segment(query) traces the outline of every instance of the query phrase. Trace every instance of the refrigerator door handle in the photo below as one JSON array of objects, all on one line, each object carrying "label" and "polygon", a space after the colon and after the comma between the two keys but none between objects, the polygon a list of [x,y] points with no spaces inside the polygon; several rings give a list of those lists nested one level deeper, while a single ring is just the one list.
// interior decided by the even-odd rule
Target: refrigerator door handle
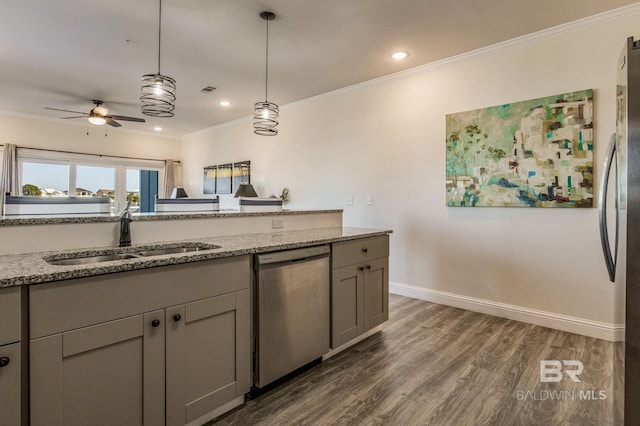
[{"label": "refrigerator door handle", "polygon": [[607,216],[606,212],[607,208],[608,183],[612,168],[614,157],[616,154],[616,135],[614,132],[611,137],[609,146],[604,165],[605,169],[600,186],[599,195],[600,200],[599,207],[599,220],[601,243],[607,269],[611,282],[615,282],[617,250],[618,219],[616,214],[616,241],[615,254],[612,253],[608,232],[607,223]]}]

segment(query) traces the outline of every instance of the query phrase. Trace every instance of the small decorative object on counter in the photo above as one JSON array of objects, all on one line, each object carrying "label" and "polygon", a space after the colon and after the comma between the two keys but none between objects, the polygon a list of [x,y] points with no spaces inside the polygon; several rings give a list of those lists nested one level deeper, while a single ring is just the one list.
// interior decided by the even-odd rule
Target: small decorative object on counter
[{"label": "small decorative object on counter", "polygon": [[280,197],[283,203],[287,203],[289,200],[290,193],[290,189],[287,187],[285,187],[282,191]]},{"label": "small decorative object on counter", "polygon": [[279,197],[274,194],[272,194],[267,198],[271,199],[275,199],[280,200],[283,205],[289,201],[290,193],[290,189],[286,186],[282,191]]}]

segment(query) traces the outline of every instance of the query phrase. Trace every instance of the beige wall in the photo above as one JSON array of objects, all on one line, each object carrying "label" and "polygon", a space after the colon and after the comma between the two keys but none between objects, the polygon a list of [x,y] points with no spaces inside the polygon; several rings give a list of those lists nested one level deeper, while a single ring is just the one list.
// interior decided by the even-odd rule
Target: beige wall
[{"label": "beige wall", "polygon": [[[474,303],[487,303],[497,315],[501,308],[544,316],[551,313],[550,326],[557,318],[566,317],[573,323],[604,328],[612,334],[623,321],[622,312],[615,307],[616,291],[608,279],[600,250],[597,209],[445,208],[445,114],[583,89],[594,88],[596,100],[596,175],[599,180],[609,135],[615,128],[615,70],[619,53],[628,36],[640,36],[640,7],[621,14],[611,14],[456,58],[283,107],[277,138],[253,136],[249,119],[240,120],[184,137],[182,143],[185,187],[194,195],[202,190],[202,169],[204,165],[249,159],[252,163],[252,181],[262,195],[277,193],[285,186],[291,187],[291,208],[344,208],[344,225],[392,228],[390,278],[396,289],[409,289],[427,298],[442,294]],[[345,195],[354,196],[354,206],[344,206]],[[367,205],[368,194],[374,195],[374,206]],[[270,100],[278,102],[276,92]]]},{"label": "beige wall", "polygon": [[[273,220],[282,221],[282,230],[288,231],[314,228],[339,227],[343,224],[341,212],[314,213],[278,215],[244,216],[231,216],[220,218],[153,220],[134,220],[131,225],[131,236],[133,245],[233,235],[273,232]],[[28,225],[0,226],[0,255],[97,247],[119,246],[119,222],[102,222],[100,223],[84,223]]]},{"label": "beige wall", "polygon": [[[252,181],[261,195],[278,194],[286,185],[292,189],[288,208],[344,208],[344,225],[394,228],[391,240],[391,279],[394,290],[411,290],[415,296],[434,299],[444,295],[444,302],[467,301],[472,307],[487,302],[490,313],[501,314],[500,309],[547,315],[551,326],[560,317],[613,331],[624,319],[615,302],[621,300],[621,291],[609,283],[600,252],[596,210],[510,209],[493,208],[465,209],[444,207],[444,115],[450,113],[593,87],[596,95],[596,174],[599,180],[609,133],[614,130],[615,104],[615,63],[626,36],[640,37],[640,7],[626,9],[626,15],[611,14],[473,53],[287,106],[281,108],[280,134],[273,138],[253,136],[249,118],[232,122],[177,140],[112,128],[105,139],[103,128],[90,127],[90,136],[85,125],[53,120],[44,121],[0,112],[0,143],[111,155],[184,160],[184,185],[192,197],[202,192],[202,169],[205,165],[245,160],[252,161]],[[354,206],[343,205],[346,195],[354,196]],[[365,202],[369,193],[375,198],[372,207]]]},{"label": "beige wall", "polygon": [[178,139],[168,138],[135,132],[126,129],[126,123],[120,128],[106,127],[108,134],[105,138],[105,126],[87,126],[83,120],[73,123],[62,120],[43,120],[32,117],[12,114],[0,110],[0,144],[13,143],[21,147],[55,149],[84,153],[136,157],[162,160],[169,159],[179,160],[180,154],[180,148]]}]

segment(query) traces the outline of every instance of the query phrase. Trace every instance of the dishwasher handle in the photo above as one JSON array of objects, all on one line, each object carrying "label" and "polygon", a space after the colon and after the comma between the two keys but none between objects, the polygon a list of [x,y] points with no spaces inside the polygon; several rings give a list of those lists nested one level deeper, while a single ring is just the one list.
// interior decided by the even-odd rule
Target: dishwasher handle
[{"label": "dishwasher handle", "polygon": [[256,256],[255,268],[258,268],[262,265],[281,263],[288,263],[308,260],[313,257],[325,256],[329,255],[330,251],[329,245],[321,245],[319,246],[307,247],[299,249],[287,250],[267,253]]}]

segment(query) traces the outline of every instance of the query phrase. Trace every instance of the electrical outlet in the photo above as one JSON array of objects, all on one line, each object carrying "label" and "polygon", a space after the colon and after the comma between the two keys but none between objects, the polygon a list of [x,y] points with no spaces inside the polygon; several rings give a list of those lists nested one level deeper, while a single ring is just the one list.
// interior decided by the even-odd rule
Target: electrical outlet
[{"label": "electrical outlet", "polygon": [[345,205],[351,206],[352,204],[353,206],[353,196],[345,196]]},{"label": "electrical outlet", "polygon": [[272,222],[272,229],[280,229],[284,227],[283,219],[273,219]]},{"label": "electrical outlet", "polygon": [[367,200],[367,204],[369,205],[373,205],[374,203],[373,199],[373,195],[369,194]]}]

